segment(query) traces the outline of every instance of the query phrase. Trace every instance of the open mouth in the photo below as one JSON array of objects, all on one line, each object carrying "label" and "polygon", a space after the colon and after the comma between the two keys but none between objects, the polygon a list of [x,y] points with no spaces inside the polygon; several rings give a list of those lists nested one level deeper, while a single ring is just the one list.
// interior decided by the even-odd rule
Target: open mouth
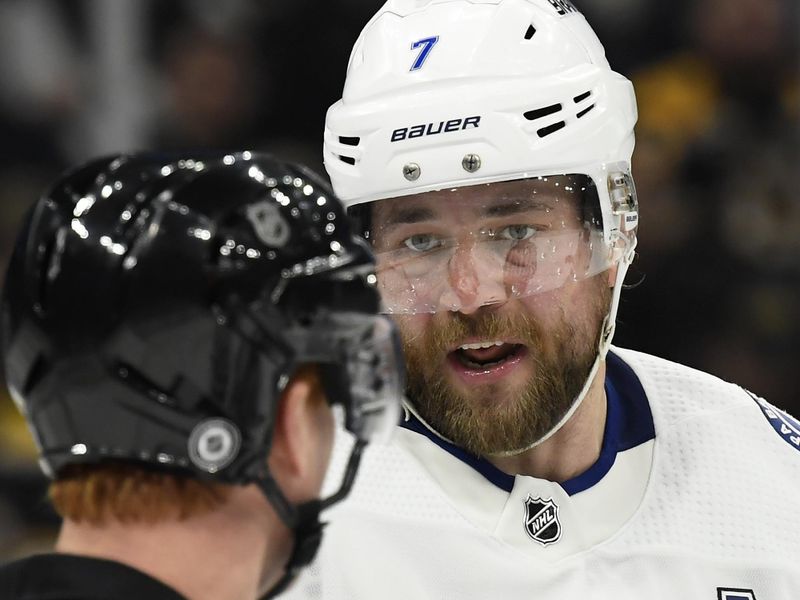
[{"label": "open mouth", "polygon": [[450,353],[453,360],[468,370],[484,372],[499,367],[520,357],[525,348],[525,345],[501,341],[489,341],[464,344]]}]

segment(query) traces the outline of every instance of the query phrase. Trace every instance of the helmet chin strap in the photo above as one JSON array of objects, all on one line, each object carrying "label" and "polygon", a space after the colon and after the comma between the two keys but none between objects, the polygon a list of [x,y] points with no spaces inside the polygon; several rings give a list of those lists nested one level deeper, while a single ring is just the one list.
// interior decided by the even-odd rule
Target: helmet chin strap
[{"label": "helmet chin strap", "polygon": [[362,440],[356,440],[346,467],[345,475],[339,490],[324,500],[312,500],[296,505],[291,504],[281,490],[274,478],[267,472],[255,482],[274,509],[280,519],[294,534],[294,547],[280,579],[260,599],[267,600],[282,594],[297,577],[302,569],[311,563],[316,555],[322,540],[325,523],[320,521],[319,516],[322,511],[346,497],[352,487],[366,442]]},{"label": "helmet chin strap", "polygon": [[[556,425],[540,438],[527,446],[520,448],[496,453],[492,456],[512,456],[520,454],[545,442],[561,429],[572,417],[587,396],[601,364],[604,360],[609,350],[616,326],[616,320],[623,282],[628,269],[634,258],[637,239],[632,237],[617,264],[617,273],[609,311],[604,320],[596,357],[582,388],[569,409]],[[403,402],[407,421],[409,417],[408,413],[413,414],[428,430],[441,439],[453,445],[458,445],[440,433],[423,419],[407,397]]]}]

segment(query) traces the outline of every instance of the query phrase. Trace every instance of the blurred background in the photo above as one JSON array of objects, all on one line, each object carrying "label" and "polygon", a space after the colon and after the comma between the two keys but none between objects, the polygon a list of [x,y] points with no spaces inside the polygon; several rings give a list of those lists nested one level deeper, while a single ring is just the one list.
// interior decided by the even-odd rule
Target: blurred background
[{"label": "blurred background", "polygon": [[[613,66],[635,82],[640,113],[633,167],[641,204],[639,255],[627,280],[633,285],[623,295],[616,343],[690,365],[742,384],[780,407],[800,416],[800,399],[795,378],[800,368],[800,72],[798,1],[786,0],[572,0],[598,32]],[[326,108],[340,97],[349,51],[361,28],[382,3],[376,0],[225,0],[0,0],[0,272],[4,273],[16,230],[24,213],[62,169],[102,153],[139,149],[244,148],[272,151],[322,172],[321,143]],[[0,389],[0,560],[48,547],[58,522],[46,505],[46,484],[37,471],[33,444],[3,385]]]}]

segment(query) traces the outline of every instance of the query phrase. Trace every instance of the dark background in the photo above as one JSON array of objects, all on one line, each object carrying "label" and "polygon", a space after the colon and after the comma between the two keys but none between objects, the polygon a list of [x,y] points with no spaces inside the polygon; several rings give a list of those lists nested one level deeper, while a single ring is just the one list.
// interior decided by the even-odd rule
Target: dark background
[{"label": "dark background", "polygon": [[[797,415],[800,403],[794,379],[800,367],[800,196],[796,188],[800,164],[800,87],[798,83],[798,2],[792,0],[573,0],[597,30],[612,65],[635,82],[640,112],[633,169],[641,205],[639,255],[627,279],[634,286],[623,294],[616,343],[685,363],[739,383]],[[100,153],[149,148],[245,148],[272,151],[323,171],[321,155],[325,109],[340,97],[349,51],[361,28],[381,4],[372,0],[171,0],[0,0],[0,269],[3,273],[21,216],[62,169]],[[31,439],[2,386],[0,393],[0,559],[48,547],[57,522],[48,509]]]}]

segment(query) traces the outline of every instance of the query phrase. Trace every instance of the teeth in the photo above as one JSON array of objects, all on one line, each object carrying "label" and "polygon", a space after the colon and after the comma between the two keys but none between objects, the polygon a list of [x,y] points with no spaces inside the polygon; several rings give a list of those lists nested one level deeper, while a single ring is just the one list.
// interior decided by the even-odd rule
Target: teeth
[{"label": "teeth", "polygon": [[483,342],[479,343],[465,344],[459,347],[462,350],[473,350],[490,348],[490,347],[503,345],[506,342],[498,341],[492,342]]}]

